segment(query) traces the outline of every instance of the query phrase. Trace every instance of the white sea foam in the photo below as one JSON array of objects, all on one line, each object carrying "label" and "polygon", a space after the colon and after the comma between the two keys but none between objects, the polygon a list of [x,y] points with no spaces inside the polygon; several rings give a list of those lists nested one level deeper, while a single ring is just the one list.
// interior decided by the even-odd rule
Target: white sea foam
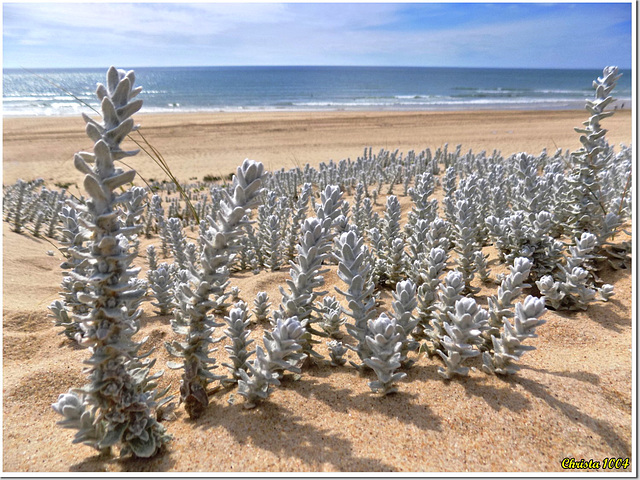
[{"label": "white sea foam", "polygon": [[[291,111],[393,110],[536,109],[584,108],[584,100],[591,97],[592,73],[571,71],[541,72],[513,69],[501,70],[483,69],[394,68],[308,67],[272,68],[268,67],[191,68],[139,69],[136,79],[143,88],[140,98],[145,102],[140,113]],[[92,85],[104,81],[103,71],[43,71],[37,76],[20,71],[4,71],[3,112],[4,116],[69,116],[84,111],[91,114],[91,110],[46,82],[43,78],[61,85],[95,108],[99,106]],[[615,93],[618,105],[631,103],[630,72],[626,72]],[[584,80],[576,81],[582,75]]]},{"label": "white sea foam", "polygon": [[[271,105],[249,106],[226,105],[216,106],[162,106],[144,105],[139,114],[166,113],[231,112],[267,112],[290,111],[362,111],[381,110],[385,111],[398,110],[454,110],[477,109],[557,109],[570,108],[581,109],[584,105],[584,99],[566,98],[547,99],[541,98],[505,98],[501,99],[487,98],[471,98],[463,99],[441,98],[425,101],[391,101],[385,102],[343,101],[295,102],[289,105]],[[6,117],[37,116],[76,116],[82,112],[93,114],[91,110],[83,105],[71,102],[52,102],[45,104],[35,104],[27,103],[23,104],[9,105],[5,102],[2,113]],[[92,104],[93,108],[98,108],[98,104]],[[622,98],[619,102],[626,101]]]}]

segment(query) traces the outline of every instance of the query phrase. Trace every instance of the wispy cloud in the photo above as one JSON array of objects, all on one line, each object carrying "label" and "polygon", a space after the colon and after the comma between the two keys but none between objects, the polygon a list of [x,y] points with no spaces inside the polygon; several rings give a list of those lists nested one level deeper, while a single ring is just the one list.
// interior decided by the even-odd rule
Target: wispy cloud
[{"label": "wispy cloud", "polygon": [[180,4],[159,3],[27,4],[4,4],[4,62],[7,67],[99,66],[109,63],[134,66],[170,65],[304,64],[456,65],[465,66],[599,66],[603,62],[631,66],[631,5],[563,4],[473,4],[338,4],[214,3]]}]

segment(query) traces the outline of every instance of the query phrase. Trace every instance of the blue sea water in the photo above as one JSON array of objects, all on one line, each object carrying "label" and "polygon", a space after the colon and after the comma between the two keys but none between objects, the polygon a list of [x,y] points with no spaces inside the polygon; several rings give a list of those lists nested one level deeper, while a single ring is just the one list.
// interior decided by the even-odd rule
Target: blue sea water
[{"label": "blue sea water", "polygon": [[[602,74],[601,70],[443,68],[402,67],[175,67],[171,68],[135,68],[138,85],[142,85],[143,112],[246,111],[395,110],[534,109],[584,109],[585,99],[593,97],[592,81]],[[54,69],[30,71],[4,69],[3,74],[3,115],[8,116],[52,116],[73,115],[91,111],[51,83],[58,85],[97,109],[98,103],[94,95],[96,84],[105,81],[105,69]],[[614,93],[618,106],[631,107],[631,70],[620,70],[623,74]]]}]

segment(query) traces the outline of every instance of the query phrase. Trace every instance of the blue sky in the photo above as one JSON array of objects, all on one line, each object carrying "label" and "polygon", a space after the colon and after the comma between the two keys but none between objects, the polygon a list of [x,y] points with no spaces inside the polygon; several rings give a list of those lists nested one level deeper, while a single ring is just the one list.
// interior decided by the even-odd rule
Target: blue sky
[{"label": "blue sky", "polygon": [[334,3],[193,3],[3,3],[3,64],[5,68],[98,67],[115,64],[131,67],[160,66],[256,65],[363,65],[558,68],[593,68],[614,64],[624,68],[631,68],[632,24],[631,2],[623,3],[522,3],[518,4],[452,3],[360,3],[356,4]]}]

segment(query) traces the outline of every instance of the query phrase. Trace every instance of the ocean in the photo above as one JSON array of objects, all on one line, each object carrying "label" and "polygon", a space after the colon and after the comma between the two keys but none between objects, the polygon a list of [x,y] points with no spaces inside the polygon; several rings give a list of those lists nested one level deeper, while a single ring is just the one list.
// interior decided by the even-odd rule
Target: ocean
[{"label": "ocean", "polygon": [[[144,86],[140,97],[145,101],[141,113],[172,112],[330,111],[345,110],[454,110],[479,109],[584,109],[585,99],[593,97],[592,82],[603,70],[448,68],[396,67],[188,67],[154,68],[135,68],[138,85]],[[3,70],[3,116],[67,116],[92,111],[52,84],[56,84],[97,109],[98,103],[94,94],[96,83],[105,82],[106,69],[52,69],[31,71],[7,69]],[[614,91],[618,107],[631,108],[631,70],[620,70],[623,75]]]}]

